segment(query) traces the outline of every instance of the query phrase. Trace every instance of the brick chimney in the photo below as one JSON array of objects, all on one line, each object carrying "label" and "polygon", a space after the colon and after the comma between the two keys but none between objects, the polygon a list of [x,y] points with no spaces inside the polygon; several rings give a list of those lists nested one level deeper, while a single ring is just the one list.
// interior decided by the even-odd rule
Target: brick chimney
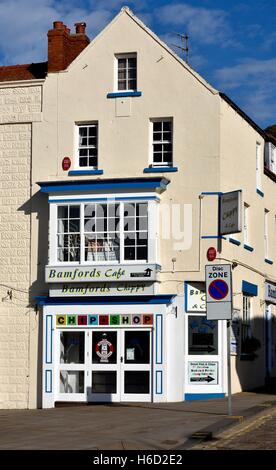
[{"label": "brick chimney", "polygon": [[48,31],[48,72],[57,72],[66,69],[68,66],[90,42],[89,38],[85,34],[86,23],[75,23],[76,30],[76,34],[70,34],[70,29],[60,21],[55,21],[53,24],[53,29]]}]

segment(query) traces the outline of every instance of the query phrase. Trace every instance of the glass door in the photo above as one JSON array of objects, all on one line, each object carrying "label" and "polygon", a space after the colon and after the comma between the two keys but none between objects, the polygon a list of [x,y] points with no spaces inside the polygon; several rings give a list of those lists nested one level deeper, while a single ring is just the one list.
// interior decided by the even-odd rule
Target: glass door
[{"label": "glass door", "polygon": [[67,331],[60,330],[58,333],[58,342],[57,346],[58,352],[58,366],[56,386],[56,395],[58,401],[86,401],[86,387],[85,360],[86,356],[85,351],[85,343],[86,331]]},{"label": "glass door", "polygon": [[89,385],[88,390],[88,401],[94,401],[111,402],[120,400],[120,358],[119,354],[120,346],[120,330],[111,329],[98,329],[89,331],[91,338],[89,342],[90,346],[90,351],[89,358],[90,364],[87,372]]},{"label": "glass door", "polygon": [[152,397],[152,366],[152,352],[151,329],[138,329],[137,328],[121,330],[121,374],[121,401],[151,401]]}]

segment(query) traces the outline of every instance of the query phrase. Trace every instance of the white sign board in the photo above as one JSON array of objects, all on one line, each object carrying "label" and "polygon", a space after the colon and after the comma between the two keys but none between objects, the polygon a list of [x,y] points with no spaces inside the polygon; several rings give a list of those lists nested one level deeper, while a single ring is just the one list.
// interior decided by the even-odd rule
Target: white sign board
[{"label": "white sign board", "polygon": [[99,296],[130,295],[154,295],[154,283],[138,283],[122,282],[112,283],[102,282],[100,283],[80,283],[72,284],[68,283],[60,284],[51,284],[49,291],[50,297],[76,297]]},{"label": "white sign board", "polygon": [[231,264],[221,264],[219,265],[205,265],[206,294],[207,318],[209,320],[229,320],[232,316],[232,287]]},{"label": "white sign board", "polygon": [[268,283],[270,282],[265,282],[265,299],[266,301],[271,303],[276,304],[276,285],[274,284]]},{"label": "white sign board", "polygon": [[224,235],[238,233],[242,231],[242,190],[237,190],[220,195],[219,200],[220,207],[219,226],[219,231],[220,235]]},{"label": "white sign board", "polygon": [[156,280],[157,273],[160,269],[160,266],[153,264],[143,264],[141,265],[117,265],[113,266],[107,265],[101,265],[97,266],[93,265],[83,266],[46,266],[45,275],[45,281],[48,283],[62,283],[66,282],[70,283],[89,282],[98,282],[102,281],[109,282],[121,281],[146,282],[151,282]]},{"label": "white sign board", "polygon": [[218,362],[202,361],[194,361],[188,363],[188,377],[190,385],[218,385]]},{"label": "white sign board", "polygon": [[185,282],[185,312],[201,312],[206,313],[206,301],[205,282],[194,282]]}]

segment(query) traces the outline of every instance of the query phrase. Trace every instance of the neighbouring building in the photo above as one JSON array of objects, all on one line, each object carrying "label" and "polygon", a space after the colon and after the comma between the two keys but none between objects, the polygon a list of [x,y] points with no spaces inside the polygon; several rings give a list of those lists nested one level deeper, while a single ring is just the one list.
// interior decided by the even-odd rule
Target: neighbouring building
[{"label": "neighbouring building", "polygon": [[[128,401],[170,402],[224,396],[227,392],[227,321],[206,320],[205,264],[228,264],[232,265],[233,309],[231,337],[232,388],[234,392],[253,389],[276,378],[276,184],[276,139],[273,127],[264,131],[224,94],[217,91],[175,54],[125,6],[91,43],[85,33],[85,23],[77,23],[74,34],[59,20],[48,33],[48,61],[40,64],[0,67],[0,173],[1,177],[0,234],[2,244],[0,284],[2,295],[0,307],[0,403],[3,408],[54,407],[57,402]],[[218,225],[221,195],[240,189],[240,232],[223,236]],[[208,262],[206,254],[209,247],[216,248],[216,259]]]}]

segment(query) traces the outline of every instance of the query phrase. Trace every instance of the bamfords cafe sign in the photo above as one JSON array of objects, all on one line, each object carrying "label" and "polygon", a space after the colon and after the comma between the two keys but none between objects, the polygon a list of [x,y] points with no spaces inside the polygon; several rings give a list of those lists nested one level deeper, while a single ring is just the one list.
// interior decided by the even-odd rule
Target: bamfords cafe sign
[{"label": "bamfords cafe sign", "polygon": [[72,283],[81,282],[94,282],[103,281],[107,282],[122,281],[131,281],[135,282],[140,281],[146,282],[156,281],[157,270],[161,268],[157,265],[139,265],[131,266],[127,265],[113,266],[103,266],[71,267],[46,267],[45,276],[45,281],[48,283],[61,283],[68,282]]}]

